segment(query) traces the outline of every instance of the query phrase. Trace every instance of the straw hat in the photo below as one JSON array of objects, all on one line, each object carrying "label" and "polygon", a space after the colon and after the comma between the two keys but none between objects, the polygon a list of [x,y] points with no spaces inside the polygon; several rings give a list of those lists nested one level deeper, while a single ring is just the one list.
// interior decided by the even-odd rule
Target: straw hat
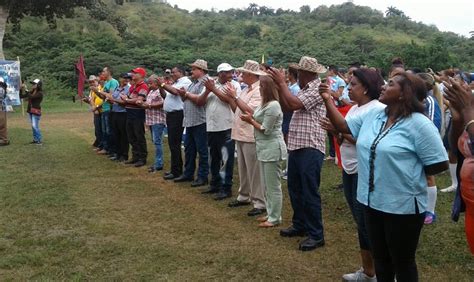
[{"label": "straw hat", "polygon": [[289,67],[299,70],[306,71],[314,73],[323,73],[327,72],[327,69],[322,65],[317,62],[317,59],[310,57],[306,56],[302,56],[300,60],[299,64],[290,64]]},{"label": "straw hat", "polygon": [[201,59],[197,59],[194,63],[190,64],[189,65],[189,66],[194,67],[207,71],[209,71],[208,66],[208,65],[207,61]]},{"label": "straw hat", "polygon": [[247,60],[244,65],[243,67],[237,68],[237,70],[241,72],[245,72],[253,74],[258,76],[262,75],[266,75],[268,74],[260,70],[260,66],[258,62],[251,60]]}]

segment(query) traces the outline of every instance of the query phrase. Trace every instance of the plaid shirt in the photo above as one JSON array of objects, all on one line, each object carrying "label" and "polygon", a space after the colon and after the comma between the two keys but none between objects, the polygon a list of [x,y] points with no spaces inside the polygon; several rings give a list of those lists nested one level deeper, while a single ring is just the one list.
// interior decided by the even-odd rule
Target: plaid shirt
[{"label": "plaid shirt", "polygon": [[326,132],[319,123],[321,119],[326,116],[326,109],[322,98],[319,94],[318,89],[320,82],[319,78],[307,83],[307,86],[298,93],[296,97],[300,100],[304,107],[305,108],[295,111],[291,120],[289,128],[288,143],[288,150],[292,151],[305,148],[313,148],[318,150],[325,154],[325,144]]},{"label": "plaid shirt", "polygon": [[[206,113],[205,106],[198,106],[189,100],[186,99],[184,102],[184,106],[183,108],[184,112],[183,127],[192,127],[206,123]],[[204,93],[206,89],[203,82],[208,76],[206,75],[196,80],[188,87],[187,91],[190,93],[200,95]]]},{"label": "plaid shirt", "polygon": [[[161,109],[147,109],[145,110],[146,114],[146,117],[145,122],[147,126],[149,126],[157,124],[165,124],[166,120],[166,116],[164,111],[162,107]],[[148,94],[146,98],[146,103],[149,104],[154,104],[158,103],[163,102],[163,99],[160,93],[159,89],[155,90],[151,90]]]}]

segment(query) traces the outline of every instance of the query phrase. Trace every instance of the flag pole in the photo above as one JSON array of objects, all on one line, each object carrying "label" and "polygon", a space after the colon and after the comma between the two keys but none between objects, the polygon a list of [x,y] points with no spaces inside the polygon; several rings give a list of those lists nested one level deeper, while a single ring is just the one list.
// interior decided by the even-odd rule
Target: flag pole
[{"label": "flag pole", "polygon": [[[20,102],[21,106],[22,116],[25,116],[25,112],[23,100],[24,99],[20,98]],[[20,67],[21,67],[20,59],[18,55],[17,57],[17,61]],[[23,83],[22,81],[21,74],[21,70],[20,73],[20,81],[21,85]],[[20,89],[19,91],[21,91]]]}]

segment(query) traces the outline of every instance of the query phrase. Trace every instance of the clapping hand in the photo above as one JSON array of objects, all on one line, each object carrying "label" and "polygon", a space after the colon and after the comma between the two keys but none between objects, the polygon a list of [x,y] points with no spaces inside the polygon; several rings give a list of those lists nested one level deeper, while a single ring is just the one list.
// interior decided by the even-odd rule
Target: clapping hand
[{"label": "clapping hand", "polygon": [[326,83],[321,83],[319,86],[319,93],[324,100],[330,100],[332,96],[331,95],[331,91],[329,85]]},{"label": "clapping hand", "polygon": [[247,113],[240,115],[241,120],[250,124],[252,123],[253,119],[252,115],[251,114],[247,112]]},{"label": "clapping hand", "polygon": [[207,78],[204,82],[204,86],[211,92],[213,92],[215,89],[215,83],[213,79]]},{"label": "clapping hand", "polygon": [[448,100],[453,117],[453,119],[458,119],[462,118],[462,114],[466,114],[466,111],[472,110],[474,106],[474,99],[471,91],[467,85],[463,86],[459,83],[454,80],[455,79],[450,78],[450,84],[446,82],[443,82],[444,86],[446,87],[444,91],[446,100]]},{"label": "clapping hand", "polygon": [[233,98],[234,100],[237,96],[237,92],[233,85],[229,82],[228,83],[227,81],[226,86],[223,90],[224,94],[225,94]]},{"label": "clapping hand", "polygon": [[183,87],[177,90],[179,95],[183,98],[187,97],[186,96],[186,92],[187,93],[185,89]]},{"label": "clapping hand", "polygon": [[267,69],[267,72],[277,85],[286,84],[286,77],[284,72],[285,71],[281,69],[279,70],[275,68],[271,67]]}]

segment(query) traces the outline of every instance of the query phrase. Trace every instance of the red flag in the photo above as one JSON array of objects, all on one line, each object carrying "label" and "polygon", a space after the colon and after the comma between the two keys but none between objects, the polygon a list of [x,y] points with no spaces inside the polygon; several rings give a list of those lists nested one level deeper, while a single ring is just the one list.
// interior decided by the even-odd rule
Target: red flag
[{"label": "red flag", "polygon": [[85,71],[84,64],[83,56],[81,55],[79,59],[75,65],[76,73],[78,77],[78,97],[82,99],[83,97],[84,86],[86,79],[86,75]]}]

